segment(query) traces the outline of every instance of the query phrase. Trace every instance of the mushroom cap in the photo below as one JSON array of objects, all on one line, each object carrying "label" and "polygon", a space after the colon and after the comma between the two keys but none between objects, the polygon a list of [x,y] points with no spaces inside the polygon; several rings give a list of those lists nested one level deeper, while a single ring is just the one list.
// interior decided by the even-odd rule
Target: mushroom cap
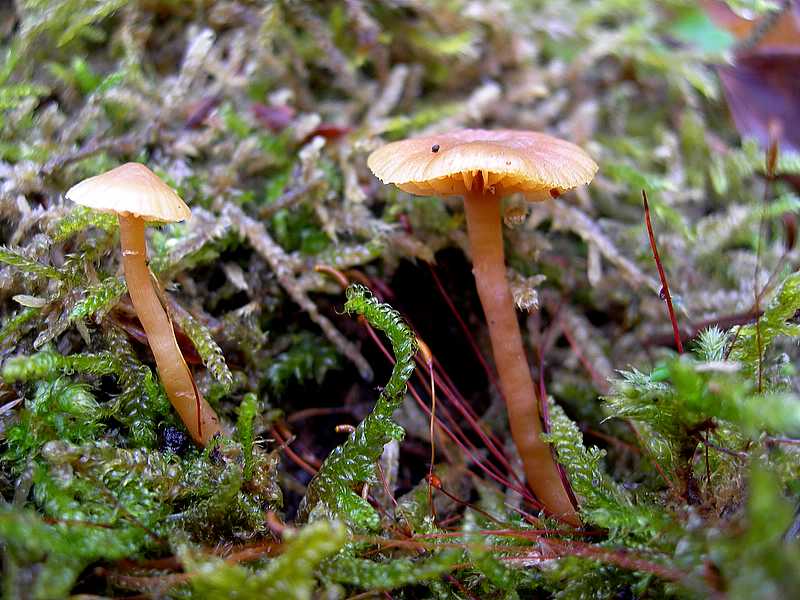
[{"label": "mushroom cap", "polygon": [[368,166],[382,182],[394,184],[404,191],[419,195],[465,195],[472,187],[474,178],[481,172],[485,191],[501,195],[520,191],[530,200],[542,200],[590,182],[598,169],[597,164],[578,146],[542,133],[527,131],[464,129],[443,134],[413,138],[388,144],[373,152],[368,158]]},{"label": "mushroom cap", "polygon": [[147,221],[178,222],[191,218],[191,211],[177,193],[144,165],[139,163],[127,163],[101,174],[88,178],[75,185],[67,191],[66,197],[76,203],[100,211],[114,213],[124,216],[137,216]]}]

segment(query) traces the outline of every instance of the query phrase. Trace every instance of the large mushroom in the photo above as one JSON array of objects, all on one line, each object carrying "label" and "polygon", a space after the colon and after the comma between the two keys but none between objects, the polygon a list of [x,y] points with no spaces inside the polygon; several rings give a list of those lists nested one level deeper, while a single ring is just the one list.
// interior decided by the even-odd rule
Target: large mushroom
[{"label": "large mushroom", "polygon": [[388,144],[373,152],[368,159],[368,166],[380,180],[417,195],[463,196],[474,275],[480,299],[488,324],[494,360],[498,371],[501,390],[506,403],[512,436],[523,461],[528,484],[551,515],[576,525],[580,522],[548,445],[541,439],[542,423],[530,370],[525,353],[513,300],[507,279],[501,222],[501,203],[504,196],[518,191],[531,201],[545,200],[591,181],[598,168],[595,162],[581,149],[573,144],[541,133],[523,131],[465,129],[444,134],[413,138]]},{"label": "large mushroom", "polygon": [[146,222],[179,222],[191,217],[190,209],[176,193],[143,164],[128,163],[100,175],[89,178],[75,185],[66,193],[66,197],[76,203],[93,209],[118,215],[124,274],[133,306],[146,334],[156,362],[158,373],[170,400],[195,442],[206,445],[213,436],[220,432],[219,418],[197,388],[177,343],[171,322],[154,286],[153,277],[148,266],[145,236]]}]

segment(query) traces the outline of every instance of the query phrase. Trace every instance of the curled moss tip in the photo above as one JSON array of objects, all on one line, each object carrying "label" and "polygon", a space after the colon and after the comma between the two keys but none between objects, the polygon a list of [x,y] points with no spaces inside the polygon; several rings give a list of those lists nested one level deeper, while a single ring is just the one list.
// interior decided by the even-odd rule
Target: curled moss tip
[{"label": "curled moss tip", "polygon": [[309,518],[313,511],[320,514],[331,513],[357,529],[373,530],[378,527],[380,520],[374,509],[352,490],[357,485],[376,482],[375,467],[386,443],[403,438],[404,430],[392,420],[392,415],[404,399],[407,383],[415,368],[414,358],[417,348],[416,337],[399,313],[390,306],[377,300],[364,285],[354,284],[346,289],[345,312],[363,316],[370,325],[383,332],[390,341],[396,361],[389,379],[382,391],[372,412],[358,425],[345,442],[330,454],[309,486],[300,510],[301,518]]}]

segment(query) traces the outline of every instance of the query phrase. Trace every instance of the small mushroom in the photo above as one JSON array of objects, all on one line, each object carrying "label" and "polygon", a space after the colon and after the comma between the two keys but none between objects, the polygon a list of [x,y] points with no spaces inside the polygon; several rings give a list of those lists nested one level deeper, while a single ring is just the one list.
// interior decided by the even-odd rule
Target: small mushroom
[{"label": "small mushroom", "polygon": [[191,217],[190,209],[176,193],[143,164],[128,163],[100,175],[89,178],[75,185],[66,193],[66,197],[76,203],[100,211],[118,214],[123,264],[126,282],[133,306],[145,332],[156,362],[159,375],[170,400],[195,442],[204,445],[221,430],[218,417],[199,391],[179,348],[170,319],[157,294],[147,260],[145,236],[146,222],[179,222]]},{"label": "small mushroom", "polygon": [[533,383],[506,274],[500,210],[503,196],[519,191],[532,201],[543,201],[591,181],[599,167],[580,147],[544,134],[524,131],[464,129],[440,135],[414,138],[388,144],[373,152],[368,159],[368,166],[381,181],[394,184],[404,191],[419,195],[459,195],[464,197],[468,236],[474,265],[473,271],[480,299],[488,324],[493,354],[507,408],[512,437],[523,460],[527,481],[536,495],[550,513],[576,526],[580,522],[548,445],[541,439],[542,423]]}]

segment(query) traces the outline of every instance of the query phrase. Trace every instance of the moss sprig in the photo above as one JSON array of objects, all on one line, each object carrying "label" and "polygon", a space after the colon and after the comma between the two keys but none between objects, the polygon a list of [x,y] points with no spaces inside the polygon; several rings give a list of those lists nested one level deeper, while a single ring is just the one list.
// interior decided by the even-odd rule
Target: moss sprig
[{"label": "moss sprig", "polygon": [[227,596],[234,590],[237,597],[243,600],[255,600],[284,598],[288,600],[306,600],[311,598],[316,585],[315,573],[321,563],[340,549],[346,541],[347,530],[340,522],[317,521],[294,532],[287,531],[284,535],[287,539],[282,554],[271,560],[261,569],[253,570],[242,565],[230,564],[220,559],[213,560],[193,554],[188,549],[183,552],[183,559],[192,575],[190,582],[194,597],[211,599]]},{"label": "moss sprig", "polygon": [[58,269],[40,262],[27,256],[20,251],[4,246],[0,246],[0,262],[4,263],[17,269],[28,277],[40,277],[53,280],[62,280],[62,274]]},{"label": "moss sprig", "polygon": [[370,325],[383,332],[389,338],[396,361],[389,379],[382,391],[373,410],[355,429],[344,443],[332,451],[309,486],[301,507],[301,515],[306,518],[323,507],[357,529],[376,529],[380,523],[378,515],[368,502],[352,490],[356,485],[376,482],[375,467],[386,443],[393,440],[402,440],[405,431],[392,420],[393,413],[404,400],[407,383],[415,368],[413,357],[417,350],[416,338],[400,314],[387,304],[379,302],[366,287],[355,283],[346,289],[345,311],[363,316]]},{"label": "moss sprig", "polygon": [[176,317],[179,325],[191,340],[203,363],[211,375],[222,387],[225,393],[230,393],[234,383],[234,378],[227,364],[222,350],[207,327],[201,323],[186,311],[181,311]]},{"label": "moss sprig", "polygon": [[63,217],[52,223],[49,228],[50,234],[54,242],[62,242],[81,232],[93,227],[109,233],[115,232],[118,228],[118,218],[112,214],[98,211],[82,206],[75,206],[72,210]]}]

